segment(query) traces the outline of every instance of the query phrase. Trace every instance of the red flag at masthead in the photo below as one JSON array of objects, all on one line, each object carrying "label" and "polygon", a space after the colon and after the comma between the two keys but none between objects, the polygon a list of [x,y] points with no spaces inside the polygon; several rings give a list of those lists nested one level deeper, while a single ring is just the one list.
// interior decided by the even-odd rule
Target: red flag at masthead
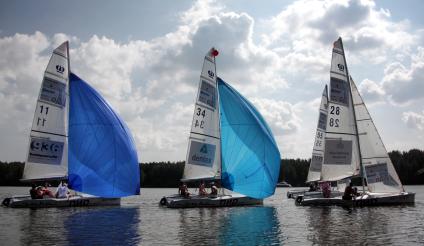
[{"label": "red flag at masthead", "polygon": [[210,55],[213,57],[218,56],[219,53],[218,50],[214,49],[216,48],[211,48]]}]

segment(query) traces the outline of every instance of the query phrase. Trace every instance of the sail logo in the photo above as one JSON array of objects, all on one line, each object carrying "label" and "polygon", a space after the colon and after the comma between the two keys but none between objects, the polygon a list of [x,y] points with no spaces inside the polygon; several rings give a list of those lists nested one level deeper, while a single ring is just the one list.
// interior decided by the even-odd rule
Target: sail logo
[{"label": "sail logo", "polygon": [[208,70],[208,73],[209,77],[213,79],[215,75],[214,72],[213,72],[210,70]]},{"label": "sail logo", "polygon": [[51,164],[60,165],[62,157],[63,150],[64,144],[63,142],[52,141],[47,139],[39,138],[32,137],[31,139],[29,151],[28,161],[43,164]]},{"label": "sail logo", "polygon": [[337,66],[340,71],[344,71],[345,67],[344,65],[340,64],[337,65]]},{"label": "sail logo", "polygon": [[200,150],[201,153],[207,154],[208,153],[206,144],[204,144]]},{"label": "sail logo", "polygon": [[350,165],[352,160],[352,140],[326,139],[324,145],[325,143],[324,163],[327,165]]},{"label": "sail logo", "polygon": [[63,83],[53,80],[49,78],[45,77],[43,81],[42,86],[40,97],[41,100],[58,105],[59,106],[65,106],[66,98],[66,85]]},{"label": "sail logo", "polygon": [[369,165],[365,166],[365,170],[367,178],[367,182],[370,184],[377,183],[382,183],[385,185],[393,186],[397,186],[398,184],[397,183],[389,173],[388,166],[387,168],[387,163],[376,163],[378,164]]},{"label": "sail logo", "polygon": [[322,168],[323,157],[320,155],[312,155],[310,166],[310,170],[313,171],[317,172],[321,172]]},{"label": "sail logo", "polygon": [[56,71],[61,74],[64,74],[62,73],[66,70],[65,69],[64,67],[60,65],[56,65]]},{"label": "sail logo", "polygon": [[201,85],[199,96],[198,100],[203,103],[215,109],[216,99],[216,88],[208,82],[207,82],[204,80],[202,80]]},{"label": "sail logo", "polygon": [[209,167],[212,167],[214,162],[216,145],[201,142],[195,141],[191,141],[190,146],[188,158],[188,163],[193,165],[197,165]]}]

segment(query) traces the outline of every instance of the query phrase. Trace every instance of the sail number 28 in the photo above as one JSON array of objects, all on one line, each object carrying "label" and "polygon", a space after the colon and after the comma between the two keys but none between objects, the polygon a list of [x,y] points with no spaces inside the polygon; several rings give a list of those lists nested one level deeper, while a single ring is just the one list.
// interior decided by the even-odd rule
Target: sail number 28
[{"label": "sail number 28", "polygon": [[[340,115],[340,107],[336,106],[330,106],[330,114],[333,115]],[[330,127],[339,127],[339,119],[335,119],[331,117],[329,119],[329,123]]]}]

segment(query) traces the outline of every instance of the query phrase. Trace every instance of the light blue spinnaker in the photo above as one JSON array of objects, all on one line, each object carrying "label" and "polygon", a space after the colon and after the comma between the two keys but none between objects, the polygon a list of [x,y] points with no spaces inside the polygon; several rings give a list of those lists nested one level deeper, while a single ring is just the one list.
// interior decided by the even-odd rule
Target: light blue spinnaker
[{"label": "light blue spinnaker", "polygon": [[278,181],[280,165],[280,154],[272,133],[266,122],[254,106],[234,89],[221,79],[217,78],[220,104],[221,120],[221,138],[222,160],[222,186],[228,189],[247,196],[259,199],[265,198],[274,194],[276,185]]},{"label": "light blue spinnaker", "polygon": [[69,119],[69,137],[68,174],[69,184],[72,189],[85,193],[106,198],[120,197],[139,194],[140,186],[140,179],[137,153],[133,139],[129,130],[124,122],[98,92],[77,76],[71,72],[69,91],[70,96]]}]

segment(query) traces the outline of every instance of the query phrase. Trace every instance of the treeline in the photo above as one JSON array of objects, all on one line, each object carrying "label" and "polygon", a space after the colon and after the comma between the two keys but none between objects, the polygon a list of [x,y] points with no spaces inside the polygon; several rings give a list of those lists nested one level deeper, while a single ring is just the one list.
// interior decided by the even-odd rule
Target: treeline
[{"label": "treeline", "polygon": [[[182,178],[184,167],[184,161],[178,162],[162,162],[140,163],[140,169],[141,187],[177,187],[180,179]],[[404,185],[413,185],[424,184],[424,151],[413,149],[407,152],[393,151],[388,153],[401,180]],[[285,181],[289,183],[293,186],[305,186],[305,182],[309,167],[310,160],[304,159],[282,159],[279,177],[279,181]],[[24,164],[19,162],[14,162],[8,163],[0,162],[0,186],[15,186],[28,185],[20,182],[19,180],[22,176]]]}]

